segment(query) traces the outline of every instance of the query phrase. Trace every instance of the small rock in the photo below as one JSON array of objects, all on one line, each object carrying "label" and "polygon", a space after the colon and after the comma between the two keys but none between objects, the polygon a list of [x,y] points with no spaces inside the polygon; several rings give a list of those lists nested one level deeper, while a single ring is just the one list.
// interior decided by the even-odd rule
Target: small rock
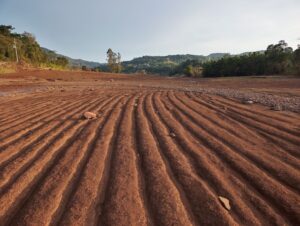
[{"label": "small rock", "polygon": [[271,110],[278,111],[282,111],[282,106],[280,104],[276,104],[272,106],[271,109]]},{"label": "small rock", "polygon": [[230,204],[228,199],[221,196],[219,196],[219,199],[224,208],[227,208],[225,209],[230,210],[231,208]]},{"label": "small rock", "polygon": [[93,119],[97,117],[97,115],[95,113],[91,112],[85,112],[83,115],[84,118],[87,119]]},{"label": "small rock", "polygon": [[174,138],[176,137],[176,134],[172,132],[169,134],[169,135]]},{"label": "small rock", "polygon": [[250,100],[246,100],[242,102],[245,104],[250,104],[248,105],[253,104],[254,104],[254,101]]}]

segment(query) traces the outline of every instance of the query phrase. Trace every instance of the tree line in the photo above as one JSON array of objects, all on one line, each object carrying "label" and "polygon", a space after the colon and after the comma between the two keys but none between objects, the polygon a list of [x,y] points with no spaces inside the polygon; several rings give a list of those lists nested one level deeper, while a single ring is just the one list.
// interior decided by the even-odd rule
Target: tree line
[{"label": "tree line", "polygon": [[296,74],[300,75],[300,44],[295,51],[284,41],[283,40],[276,44],[272,44],[267,47],[266,51],[260,52],[255,52],[243,55],[237,56],[224,57],[218,61],[214,61],[206,62],[202,64],[203,69],[202,76],[207,77],[230,76],[264,75],[292,74]]}]

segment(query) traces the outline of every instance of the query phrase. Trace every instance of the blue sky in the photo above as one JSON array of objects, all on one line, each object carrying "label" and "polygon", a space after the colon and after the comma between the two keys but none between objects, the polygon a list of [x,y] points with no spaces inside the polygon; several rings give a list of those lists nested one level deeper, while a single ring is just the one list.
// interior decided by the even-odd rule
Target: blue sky
[{"label": "blue sky", "polygon": [[17,32],[27,31],[33,33],[39,42],[43,46],[74,58],[104,62],[106,50],[110,48],[121,53],[125,61],[142,55],[195,54],[202,54],[206,55],[215,52],[223,52],[238,53],[265,49],[268,44],[275,43],[282,39],[286,40],[294,49],[300,42],[300,0],[168,0],[25,0],[0,0],[0,24],[10,24],[14,26]]}]

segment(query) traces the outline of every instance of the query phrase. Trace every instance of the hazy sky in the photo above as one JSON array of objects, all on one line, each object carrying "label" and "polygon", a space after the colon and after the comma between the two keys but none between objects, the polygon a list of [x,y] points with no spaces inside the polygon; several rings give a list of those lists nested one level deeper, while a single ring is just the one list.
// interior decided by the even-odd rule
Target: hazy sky
[{"label": "hazy sky", "polygon": [[222,52],[239,53],[247,51],[261,50],[266,48],[268,44],[275,43],[282,39],[286,40],[294,49],[300,42],[300,0],[0,0],[0,24],[9,24],[15,26],[17,32],[27,31],[33,33],[41,45],[71,57],[104,62],[106,50],[110,47],[115,51],[119,51],[125,60],[145,55],[192,54],[207,54],[215,52]]}]

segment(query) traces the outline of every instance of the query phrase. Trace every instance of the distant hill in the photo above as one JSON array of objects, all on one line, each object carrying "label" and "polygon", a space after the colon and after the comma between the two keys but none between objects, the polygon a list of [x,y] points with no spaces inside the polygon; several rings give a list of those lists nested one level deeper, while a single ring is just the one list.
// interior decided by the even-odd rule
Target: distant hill
[{"label": "distant hill", "polygon": [[42,47],[43,51],[47,53],[48,54],[53,54],[57,56],[66,57],[69,62],[69,66],[75,68],[81,68],[82,66],[86,66],[88,68],[93,68],[100,67],[104,64],[97,63],[99,62],[88,61],[80,59],[74,59],[70,57],[59,54],[52,50],[50,50],[46,48]]},{"label": "distant hill", "polygon": [[160,74],[169,74],[173,70],[179,65],[189,60],[192,61],[198,61],[202,63],[207,61],[220,59],[229,53],[214,53],[207,56],[186,54],[187,55],[179,55],[157,56],[145,56],[132,59],[134,60],[126,61],[122,62],[123,70],[126,73],[131,73],[140,72]]},{"label": "distant hill", "polygon": [[92,68],[99,67],[103,64],[97,63],[99,62],[88,61],[80,59],[75,59],[68,57],[66,57],[69,61],[70,66],[73,67],[77,67],[81,68],[83,66],[87,66],[85,67]]},{"label": "distant hill", "polygon": [[[229,53],[214,53],[207,56],[199,55],[193,55],[189,54],[181,55],[155,56],[144,56],[135,58],[129,61],[122,61],[123,73],[134,73],[139,72],[159,74],[169,74],[173,70],[179,65],[189,60],[193,61],[197,61],[202,63],[207,61],[220,59]],[[69,66],[75,68],[80,68],[84,66],[91,69],[94,68],[98,68],[102,71],[106,71],[109,69],[105,63],[101,63],[79,59],[74,59],[65,55],[59,54],[52,50],[42,47],[42,50],[49,56],[53,55],[53,58],[60,57],[65,57],[69,62]]]}]

